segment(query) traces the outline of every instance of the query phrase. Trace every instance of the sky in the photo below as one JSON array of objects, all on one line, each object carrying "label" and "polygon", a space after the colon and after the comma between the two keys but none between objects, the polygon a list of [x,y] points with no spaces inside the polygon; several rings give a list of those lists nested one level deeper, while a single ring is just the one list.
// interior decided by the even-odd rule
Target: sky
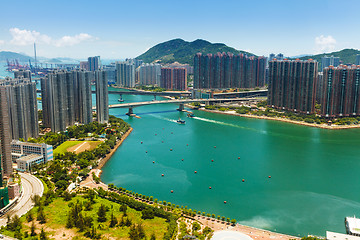
[{"label": "sky", "polygon": [[331,0],[185,0],[178,1],[148,0],[108,0],[104,1],[84,0],[18,0],[16,1],[1,1],[0,28],[0,51],[12,51],[34,56],[33,45],[36,41],[37,55],[50,58],[59,57],[66,57],[80,59],[85,59],[90,56],[99,56],[103,59],[120,59],[136,57],[155,45],[176,38],[180,38],[189,41],[202,39],[215,43],[224,43],[229,46],[256,54],[267,56],[271,53],[282,53],[286,56],[295,56],[305,54],[314,54],[335,51],[347,48],[360,49],[360,19],[357,12],[360,7],[360,1],[356,0],[335,1]]}]

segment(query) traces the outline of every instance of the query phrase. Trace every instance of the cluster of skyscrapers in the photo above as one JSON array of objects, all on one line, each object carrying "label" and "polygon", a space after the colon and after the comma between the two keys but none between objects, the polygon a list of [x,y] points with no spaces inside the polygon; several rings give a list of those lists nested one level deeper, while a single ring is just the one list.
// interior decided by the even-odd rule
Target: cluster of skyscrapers
[{"label": "cluster of skyscrapers", "polygon": [[184,68],[161,68],[161,76],[160,87],[169,90],[182,90],[182,91],[187,89],[187,70]]},{"label": "cluster of skyscrapers", "polygon": [[268,105],[281,109],[284,109],[307,114],[314,113],[315,109],[315,97],[318,69],[317,71],[318,66],[317,62],[312,60],[304,61],[299,60],[293,61],[287,60],[281,61],[277,60],[269,61],[269,77],[268,100]]},{"label": "cluster of skyscrapers", "polygon": [[161,69],[161,65],[156,63],[154,64],[152,63],[150,64],[147,63],[140,66],[139,67],[137,72],[136,70],[137,77],[139,80],[139,84],[142,85],[155,85],[160,86]]},{"label": "cluster of skyscrapers", "polygon": [[194,58],[194,89],[215,89],[238,88],[248,88],[263,87],[265,84],[266,68],[267,58],[261,57],[248,56],[244,54],[235,55],[231,53],[218,53],[214,55],[210,54],[203,55],[202,53],[197,53]]},{"label": "cluster of skyscrapers", "polygon": [[41,85],[43,112],[43,123],[45,127],[49,127],[54,132],[63,131],[69,126],[74,125],[75,122],[86,124],[92,122],[92,96],[91,83],[93,79],[95,79],[96,89],[96,106],[97,120],[102,123],[107,122],[109,116],[108,111],[107,77],[106,72],[99,70],[94,72],[80,70],[78,71],[56,71],[49,73],[46,77],[41,79]]},{"label": "cluster of skyscrapers", "polygon": [[275,60],[269,62],[269,82],[268,105],[280,109],[309,114],[314,114],[316,111],[315,107],[316,99],[321,106],[320,112],[321,116],[329,118],[356,116],[360,116],[360,66],[355,65],[351,66],[340,65],[337,67],[331,66],[324,68],[321,75],[318,71],[318,63],[311,59],[306,61],[296,60],[285,60],[281,61]]}]

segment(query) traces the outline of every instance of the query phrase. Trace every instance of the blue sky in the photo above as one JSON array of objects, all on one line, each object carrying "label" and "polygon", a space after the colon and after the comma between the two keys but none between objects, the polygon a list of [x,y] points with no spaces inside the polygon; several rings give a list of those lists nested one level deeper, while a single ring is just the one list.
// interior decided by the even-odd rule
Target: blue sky
[{"label": "blue sky", "polygon": [[281,52],[288,56],[319,53],[348,48],[360,49],[360,19],[357,12],[360,7],[360,1],[354,0],[333,1],[319,0],[227,0],[184,0],[180,1],[144,0],[129,1],[115,0],[100,1],[86,0],[63,0],[59,1],[49,0],[30,0],[1,1],[0,28],[0,51],[8,50],[33,55],[33,41],[37,42],[38,55],[46,57],[67,57],[83,59],[89,56],[99,55],[103,58],[110,59],[119,59],[137,56],[156,44],[176,38],[181,38],[187,41],[192,41],[200,38],[213,42],[220,42],[240,50],[245,50],[258,55],[267,55],[272,52],[277,53]]}]

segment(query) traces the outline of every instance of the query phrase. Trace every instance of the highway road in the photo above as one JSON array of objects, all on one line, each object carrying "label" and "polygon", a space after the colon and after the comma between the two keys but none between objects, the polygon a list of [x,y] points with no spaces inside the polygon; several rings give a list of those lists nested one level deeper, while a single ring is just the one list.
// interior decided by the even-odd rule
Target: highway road
[{"label": "highway road", "polygon": [[42,196],[44,191],[44,187],[42,182],[36,177],[32,175],[25,173],[19,173],[21,177],[21,178],[23,193],[19,199],[18,203],[7,213],[4,216],[0,217],[0,226],[5,226],[7,221],[7,215],[13,216],[15,214],[19,216],[19,217],[27,213],[34,205],[34,204],[31,199],[32,196],[37,195]]}]

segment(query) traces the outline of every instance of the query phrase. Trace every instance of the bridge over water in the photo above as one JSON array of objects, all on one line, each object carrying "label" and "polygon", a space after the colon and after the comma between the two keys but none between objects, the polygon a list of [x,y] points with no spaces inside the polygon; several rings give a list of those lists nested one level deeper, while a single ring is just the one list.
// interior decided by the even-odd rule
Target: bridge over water
[{"label": "bridge over water", "polygon": [[[256,100],[260,100],[260,98],[258,97],[253,97],[249,98],[227,98],[217,99],[213,98],[209,99],[176,99],[172,100],[152,101],[138,102],[126,103],[109,105],[109,108],[128,108],[129,110],[127,114],[128,115],[134,114],[133,113],[133,108],[142,106],[158,104],[168,104],[170,103],[175,104],[179,104],[179,108],[176,110],[183,111],[184,111],[184,104],[189,103],[196,102],[200,102],[204,103],[209,104],[216,102],[232,102],[239,101]],[[97,108],[93,107],[94,111]]]}]

